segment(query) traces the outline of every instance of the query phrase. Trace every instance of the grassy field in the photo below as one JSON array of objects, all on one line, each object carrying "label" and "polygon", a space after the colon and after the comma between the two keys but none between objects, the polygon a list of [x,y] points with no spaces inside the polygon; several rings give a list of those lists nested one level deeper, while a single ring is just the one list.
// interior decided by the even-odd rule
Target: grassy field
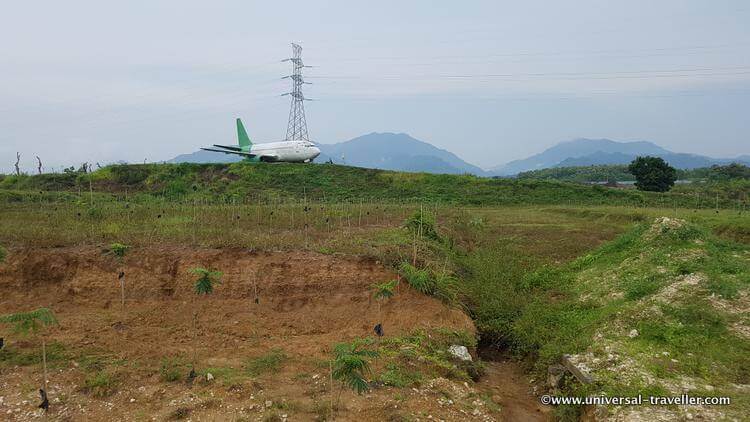
[{"label": "grassy field", "polygon": [[[562,387],[568,394],[654,392],[671,394],[685,389],[702,395],[728,395],[736,400],[730,408],[720,408],[726,417],[744,414],[750,407],[740,386],[750,384],[750,345],[747,336],[750,271],[750,216],[735,202],[698,202],[692,196],[650,194],[543,181],[527,182],[387,172],[332,166],[249,166],[241,165],[109,167],[89,175],[61,175],[4,178],[0,183],[0,242],[11,254],[24,249],[86,245],[104,248],[116,241],[136,248],[163,244],[190,247],[242,248],[260,251],[301,251],[369,257],[395,269],[414,287],[468,313],[479,330],[481,345],[502,347],[540,378],[565,354],[573,355],[592,369],[598,380],[592,388],[567,380]],[[581,408],[559,408],[559,417],[575,418]],[[404,381],[393,372],[379,375],[398,385]]]},{"label": "grassy field", "polygon": [[573,183],[547,180],[482,178],[468,175],[440,175],[424,173],[408,173],[332,165],[303,166],[292,164],[257,165],[245,163],[229,164],[166,164],[109,166],[90,173],[75,173],[5,176],[0,179],[0,201],[51,201],[77,194],[80,201],[89,201],[102,193],[122,201],[148,201],[152,200],[236,204],[242,203],[263,204],[306,200],[335,203],[434,203],[481,206],[546,204],[575,205],[614,205],[636,207],[722,208],[744,210],[748,208],[747,185],[722,190],[713,186],[664,194],[590,186]]}]

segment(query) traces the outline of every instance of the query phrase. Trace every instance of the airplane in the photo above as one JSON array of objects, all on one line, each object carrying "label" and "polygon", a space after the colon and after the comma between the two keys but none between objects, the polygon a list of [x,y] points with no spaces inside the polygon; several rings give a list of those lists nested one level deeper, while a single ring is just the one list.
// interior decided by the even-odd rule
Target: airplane
[{"label": "airplane", "polygon": [[241,119],[237,118],[236,121],[238,137],[238,146],[230,146],[213,144],[213,146],[221,149],[207,148],[200,148],[203,150],[243,156],[247,161],[258,162],[312,162],[322,151],[311,142],[302,140],[294,141],[285,141],[253,144],[246,132]]}]

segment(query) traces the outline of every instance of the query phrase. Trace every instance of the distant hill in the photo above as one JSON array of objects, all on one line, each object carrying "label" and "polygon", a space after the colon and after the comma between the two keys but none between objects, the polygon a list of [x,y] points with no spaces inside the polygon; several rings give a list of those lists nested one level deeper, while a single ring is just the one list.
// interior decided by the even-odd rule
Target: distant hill
[{"label": "distant hill", "polygon": [[319,144],[322,154],[316,161],[323,162],[330,160],[337,164],[345,164],[360,167],[419,172],[457,174],[468,173],[478,175],[484,175],[484,171],[480,168],[464,161],[451,152],[437,148],[430,144],[416,139],[404,133],[389,133],[372,133],[358,137],[348,141],[336,144]]},{"label": "distant hill", "polygon": [[577,139],[558,144],[540,153],[522,160],[516,160],[490,170],[493,175],[513,175],[523,172],[556,167],[572,167],[628,164],[637,156],[649,155],[661,157],[678,169],[690,169],[710,166],[716,164],[727,164],[733,162],[738,162],[746,164],[750,162],[745,160],[746,156],[739,157],[735,159],[719,159],[698,155],[672,152],[650,142],[643,141],[631,142],[618,142],[607,139]]},{"label": "distant hill", "polygon": [[[341,143],[333,144],[318,144],[322,154],[315,160],[318,164],[330,161],[336,164],[343,164],[360,167],[415,172],[441,173],[448,174],[461,174],[468,173],[476,175],[485,175],[484,171],[480,168],[464,161],[452,153],[416,139],[404,133],[371,133]],[[171,163],[228,163],[240,161],[239,157],[229,154],[215,153],[201,150],[193,153],[180,155],[166,162]]]},{"label": "distant hill", "polygon": [[166,161],[168,163],[230,163],[242,161],[242,158],[233,154],[224,154],[201,150],[187,154],[182,154],[170,160]]}]

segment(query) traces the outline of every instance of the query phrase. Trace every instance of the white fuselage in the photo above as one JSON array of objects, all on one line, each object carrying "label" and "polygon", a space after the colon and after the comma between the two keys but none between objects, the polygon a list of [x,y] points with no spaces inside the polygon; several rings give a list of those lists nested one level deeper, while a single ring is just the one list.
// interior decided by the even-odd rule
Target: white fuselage
[{"label": "white fuselage", "polygon": [[322,152],[312,142],[304,141],[283,141],[257,144],[252,144],[249,152],[260,157],[276,157],[274,161],[287,162],[303,162],[310,161],[317,157]]}]

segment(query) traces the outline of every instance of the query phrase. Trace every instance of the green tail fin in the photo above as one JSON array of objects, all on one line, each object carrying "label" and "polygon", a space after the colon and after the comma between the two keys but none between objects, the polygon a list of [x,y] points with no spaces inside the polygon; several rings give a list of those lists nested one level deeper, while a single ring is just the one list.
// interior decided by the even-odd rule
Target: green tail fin
[{"label": "green tail fin", "polygon": [[237,118],[236,121],[237,126],[238,142],[240,147],[245,151],[249,150],[252,144],[252,142],[248,136],[246,132],[242,122],[240,118]]}]

